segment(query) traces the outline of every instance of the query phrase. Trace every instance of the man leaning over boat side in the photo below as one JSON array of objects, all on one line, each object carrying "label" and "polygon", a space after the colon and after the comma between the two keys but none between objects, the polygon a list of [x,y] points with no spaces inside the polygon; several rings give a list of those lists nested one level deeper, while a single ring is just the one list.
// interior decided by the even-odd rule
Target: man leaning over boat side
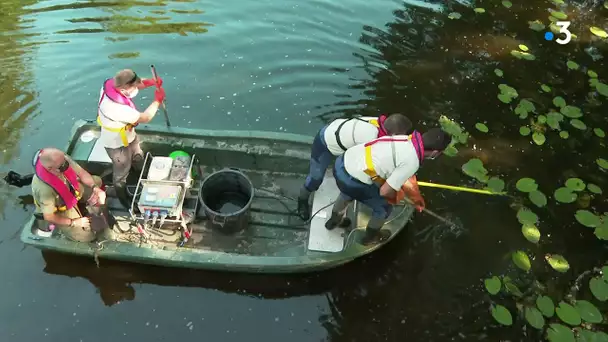
[{"label": "man leaning over boat side", "polygon": [[[48,223],[57,225],[63,234],[73,240],[83,242],[91,242],[96,238],[96,234],[91,228],[89,218],[82,216],[77,204],[87,204],[91,206],[105,206],[106,194],[101,188],[102,184],[101,178],[91,175],[62,151],[51,147],[39,150],[34,157],[33,164],[35,171],[31,185],[36,210],[34,215],[39,219],[43,219]],[[40,227],[44,222],[38,222]]]},{"label": "man leaning over boat side", "polygon": [[[162,87],[162,79],[158,76],[157,83],[152,79],[142,79],[133,71],[129,69],[120,70],[113,78],[105,80],[100,92],[97,121],[101,128],[100,140],[112,161],[113,173],[113,184],[116,190],[116,194],[122,205],[129,209],[130,204],[126,189],[126,182],[132,166],[140,170],[143,165],[143,152],[140,146],[140,142],[136,134],[134,127],[141,123],[148,123],[153,119],[165,97],[165,93]],[[144,112],[139,112],[132,100],[138,93],[139,89],[147,88],[152,86],[157,86],[154,96],[154,100]]]},{"label": "man leaning over boat side", "polygon": [[310,216],[310,208],[309,199],[312,192],[317,191],[322,183],[325,173],[335,156],[342,155],[347,149],[359,144],[364,143],[383,136],[398,134],[404,135],[410,133],[413,127],[412,122],[404,115],[397,112],[388,116],[383,114],[379,117],[358,117],[347,119],[337,119],[320,129],[314,139],[311,152],[309,173],[300,191],[298,199],[298,214],[304,220],[308,220]]},{"label": "man leaning over boat side", "polygon": [[410,135],[394,135],[390,137],[383,137],[353,147],[337,158],[333,171],[340,193],[333,207],[331,217],[326,223],[326,228],[331,230],[338,225],[344,226],[343,221],[347,219],[344,215],[347,208],[351,201],[356,200],[372,209],[372,216],[368,223],[361,243],[367,245],[382,242],[388,239],[392,233],[387,229],[381,229],[390,215],[394,204],[406,195],[411,199],[416,207],[421,211],[425,205],[416,183],[415,175],[424,159],[436,159],[451,142],[451,136],[439,128],[434,128],[421,135],[417,130]]}]

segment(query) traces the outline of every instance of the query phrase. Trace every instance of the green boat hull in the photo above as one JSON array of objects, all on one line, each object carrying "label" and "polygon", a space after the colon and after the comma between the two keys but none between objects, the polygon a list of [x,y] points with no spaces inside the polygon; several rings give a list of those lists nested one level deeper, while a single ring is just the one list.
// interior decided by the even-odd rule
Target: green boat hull
[{"label": "green boat hull", "polygon": [[[245,230],[232,234],[225,234],[211,228],[202,214],[192,224],[192,237],[184,246],[179,247],[179,234],[172,227],[154,230],[150,240],[142,239],[137,230],[129,228],[130,214],[112,197],[111,184],[108,190],[110,209],[119,222],[121,229],[115,229],[100,243],[85,243],[72,241],[64,237],[57,228],[49,237],[37,230],[37,220],[33,217],[27,222],[21,234],[22,242],[43,250],[164,266],[252,273],[297,273],[317,271],[339,266],[380,248],[382,244],[364,246],[359,243],[370,215],[370,209],[355,202],[347,214],[353,222],[354,229],[347,231],[339,228],[328,237],[327,245],[322,239],[327,232],[319,229],[319,218],[311,223],[304,222],[295,215],[296,204],[294,200],[307,174],[312,137],[285,133],[248,131],[219,131],[140,125],[137,130],[143,149],[155,156],[166,156],[178,149],[197,156],[203,177],[214,171],[229,167],[238,169],[248,176],[254,185],[255,195],[250,211],[250,224]],[[80,120],[74,125],[66,152],[92,174],[102,174],[112,168],[98,143],[99,127],[93,122]],[[390,242],[406,225],[415,210],[409,205],[396,205],[385,227],[392,232]],[[329,189],[336,184],[329,171],[323,183]],[[335,189],[322,196],[336,196]],[[200,179],[195,182],[194,188],[200,186]],[[323,195],[315,193],[315,201]],[[334,251],[318,250],[327,247]],[[326,216],[330,208],[323,211]]]}]

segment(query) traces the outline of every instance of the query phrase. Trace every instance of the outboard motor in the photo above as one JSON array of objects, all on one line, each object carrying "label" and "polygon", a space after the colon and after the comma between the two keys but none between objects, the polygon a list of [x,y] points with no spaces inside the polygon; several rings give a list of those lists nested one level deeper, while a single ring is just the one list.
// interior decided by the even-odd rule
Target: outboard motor
[{"label": "outboard motor", "polygon": [[20,188],[27,186],[31,184],[33,179],[34,173],[23,176],[18,173],[13,171],[9,171],[7,175],[3,178],[7,184]]}]

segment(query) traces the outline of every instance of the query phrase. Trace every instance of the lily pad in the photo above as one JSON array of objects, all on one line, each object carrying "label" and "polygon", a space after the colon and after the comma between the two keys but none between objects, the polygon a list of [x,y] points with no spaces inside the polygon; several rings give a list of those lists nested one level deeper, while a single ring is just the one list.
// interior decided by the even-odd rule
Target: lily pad
[{"label": "lily pad", "polygon": [[488,180],[487,184],[487,188],[492,191],[498,193],[503,191],[505,187],[505,182],[501,179],[497,177],[492,177]]},{"label": "lily pad", "polygon": [[578,70],[580,66],[576,62],[568,60],[566,64],[568,68],[568,69],[573,70]]},{"label": "lily pad", "polygon": [[476,13],[484,13],[486,12],[484,8],[475,8],[474,11]]},{"label": "lily pad", "polygon": [[598,76],[598,74],[592,70],[588,70],[587,73],[588,76],[592,78],[597,78]]},{"label": "lily pad", "polygon": [[536,190],[529,193],[529,198],[533,204],[534,204],[538,207],[544,207],[547,203],[547,198],[541,191],[537,190]]},{"label": "lily pad", "polygon": [[550,297],[546,296],[539,296],[536,300],[536,304],[537,306],[544,316],[549,318],[553,317],[555,308],[554,304]]},{"label": "lily pad", "polygon": [[551,342],[575,342],[575,337],[573,331],[569,328],[561,324],[554,323],[550,324],[547,330],[547,339]]},{"label": "lily pad", "polygon": [[531,133],[531,129],[530,128],[526,126],[522,126],[521,128],[520,126],[519,133],[523,136],[527,136]]},{"label": "lily pad", "polygon": [[554,193],[554,197],[558,202],[563,203],[573,203],[577,198],[578,197],[576,193],[575,193],[570,189],[566,187],[562,187],[557,189]]},{"label": "lily pad", "polygon": [[608,33],[604,30],[598,27],[593,26],[591,27],[590,28],[590,32],[595,35],[601,38],[606,38],[608,37]]},{"label": "lily pad", "polygon": [[522,208],[518,210],[517,215],[518,221],[522,224],[536,225],[538,222],[538,217],[535,213],[528,209],[524,207],[522,207]]},{"label": "lily pad", "polygon": [[566,131],[560,131],[560,133],[559,134],[562,139],[567,139],[569,137],[569,133]]},{"label": "lily pad", "polygon": [[592,331],[587,329],[575,328],[574,330],[576,331],[577,337],[577,342],[607,342],[608,340],[608,334],[605,333],[600,331]]},{"label": "lily pad", "polygon": [[561,113],[555,112],[551,112],[546,115],[547,119],[547,125],[553,129],[558,131],[560,127],[559,124],[563,119],[563,115]]},{"label": "lily pad", "polygon": [[523,294],[519,288],[514,283],[509,280],[510,281],[507,281],[506,276],[503,280],[503,283],[506,291],[516,297],[520,298],[524,295]]},{"label": "lily pad", "polygon": [[518,93],[515,89],[505,84],[499,84],[498,87],[501,92],[502,93],[512,98],[517,98],[519,94]]},{"label": "lily pad", "polygon": [[526,253],[522,251],[517,251],[512,253],[512,260],[515,264],[518,267],[526,272],[530,270],[531,266],[530,260]]},{"label": "lily pad", "polygon": [[523,224],[525,225],[522,225],[522,233],[527,240],[533,243],[538,243],[540,239],[541,234],[537,227],[534,225]]},{"label": "lily pad", "polygon": [[608,241],[608,221],[604,221],[599,227],[595,228],[594,233],[594,234],[598,239]]},{"label": "lily pad", "polygon": [[608,282],[603,279],[599,277],[595,277],[590,279],[589,283],[589,287],[591,291],[595,298],[602,302],[608,300]]},{"label": "lily pad", "polygon": [[600,217],[593,213],[587,210],[577,210],[576,214],[575,212],[575,217],[578,222],[587,227],[592,228],[598,227],[601,223],[601,221]]},{"label": "lily pad", "polygon": [[541,132],[534,132],[532,135],[533,142],[540,146],[541,145],[542,145],[545,143],[546,139],[545,135]]},{"label": "lily pad", "polygon": [[538,185],[534,179],[526,177],[519,179],[516,184],[516,187],[519,191],[528,193],[534,191],[538,189]]},{"label": "lily pad", "polygon": [[542,84],[541,86],[541,90],[547,93],[548,93],[552,90],[551,89],[548,85]]},{"label": "lily pad", "polygon": [[576,128],[580,130],[585,130],[587,127],[585,123],[580,120],[576,119],[572,119],[570,122],[571,125]]},{"label": "lily pad", "polygon": [[560,112],[565,116],[570,118],[573,119],[582,117],[583,115],[581,111],[578,107],[568,105],[561,108]]},{"label": "lily pad", "polygon": [[511,8],[512,7],[512,3],[510,1],[506,0],[504,0],[503,2],[502,0],[502,5],[507,8]]},{"label": "lily pad", "polygon": [[459,19],[463,16],[460,13],[456,12],[452,12],[448,14],[448,18],[451,19]]},{"label": "lily pad", "polygon": [[465,163],[462,167],[462,171],[467,175],[480,181],[486,183],[489,179],[488,172],[483,165],[483,163],[480,159],[474,158]]},{"label": "lily pad", "polygon": [[527,321],[530,325],[531,326],[539,330],[543,328],[545,324],[545,321],[543,316],[539,310],[534,307],[526,307],[524,311],[525,313],[525,317]]},{"label": "lily pad", "polygon": [[511,55],[519,59],[530,60],[535,60],[536,58],[534,55],[527,52],[517,51],[518,50],[513,50],[509,53],[511,53]]},{"label": "lily pad", "polygon": [[537,122],[540,124],[542,124],[546,123],[547,119],[547,117],[543,115],[539,115],[537,118]]},{"label": "lily pad", "polygon": [[592,183],[588,183],[590,184],[587,184],[587,189],[591,192],[595,194],[602,194],[602,189],[597,185]]},{"label": "lily pad", "polygon": [[608,169],[608,160],[602,158],[598,158],[596,161],[596,162],[600,168],[604,169]]},{"label": "lily pad", "polygon": [[501,305],[496,305],[491,307],[491,313],[494,319],[499,323],[506,326],[511,326],[513,322],[512,316],[508,309]]},{"label": "lily pad", "polygon": [[494,72],[498,77],[502,77],[504,75],[503,71],[499,69],[495,69]]},{"label": "lily pad", "polygon": [[475,126],[475,128],[481,132],[486,133],[490,130],[488,128],[485,124],[481,123],[476,123]]},{"label": "lily pad", "polygon": [[566,106],[566,102],[564,98],[560,96],[556,96],[553,100],[553,104],[556,106],[561,108]]},{"label": "lily pad", "polygon": [[543,31],[546,27],[540,20],[536,20],[534,21],[530,21],[528,22],[529,26],[529,28],[533,30],[538,32]]},{"label": "lily pad", "polygon": [[525,45],[523,44],[519,44],[518,46],[520,50],[521,50],[525,52],[529,51],[529,48]]},{"label": "lily pad", "polygon": [[564,13],[560,11],[553,11],[549,14],[551,14],[551,16],[557,19],[561,20],[565,20],[567,19],[567,15]]},{"label": "lily pad", "polygon": [[599,93],[604,96],[608,97],[608,85],[605,84],[601,82],[597,81],[596,83],[595,81],[595,87],[598,92]]},{"label": "lily pad", "polygon": [[605,136],[605,132],[600,128],[594,128],[594,130],[593,130],[596,135],[597,136],[601,138],[604,138]]},{"label": "lily pad", "polygon": [[573,306],[563,301],[561,301],[556,309],[556,313],[559,318],[565,323],[574,326],[580,325],[582,321],[579,314]]},{"label": "lily pad", "polygon": [[494,295],[498,293],[500,291],[502,284],[500,280],[497,276],[493,276],[493,277],[485,279],[484,282],[486,289],[490,294]]},{"label": "lily pad", "polygon": [[568,262],[563,256],[556,254],[547,254],[545,257],[546,260],[553,269],[561,273],[564,273],[568,271],[570,267]]},{"label": "lily pad", "polygon": [[451,157],[456,156],[458,152],[458,151],[456,147],[452,145],[450,145],[444,150],[443,155],[445,155]]},{"label": "lily pad", "polygon": [[583,320],[589,323],[601,323],[603,320],[602,314],[595,305],[588,301],[584,300],[577,300],[574,305],[575,308]]},{"label": "lily pad", "polygon": [[498,94],[497,97],[501,102],[505,103],[509,104],[508,103],[512,102],[513,98],[508,96],[509,95],[503,94]]},{"label": "lily pad", "polygon": [[586,186],[584,182],[584,181],[579,178],[568,178],[565,183],[566,187],[572,190],[573,191],[580,191],[584,190]]}]

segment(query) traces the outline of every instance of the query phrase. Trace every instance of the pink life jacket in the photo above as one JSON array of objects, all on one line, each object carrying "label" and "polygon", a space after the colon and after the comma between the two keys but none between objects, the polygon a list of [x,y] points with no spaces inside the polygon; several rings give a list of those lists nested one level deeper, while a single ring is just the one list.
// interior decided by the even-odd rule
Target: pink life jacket
[{"label": "pink life jacket", "polygon": [[388,135],[388,134],[385,128],[384,127],[384,122],[386,121],[387,117],[387,115],[383,114],[379,116],[378,121],[378,133],[377,138],[379,138]]},{"label": "pink life jacket", "polygon": [[35,175],[41,180],[52,188],[60,196],[66,206],[57,206],[57,209],[61,211],[75,207],[82,195],[78,192],[79,186],[78,178],[75,172],[71,166],[63,173],[64,177],[66,178],[71,187],[71,189],[57,176],[48,171],[42,164],[39,159],[40,154],[42,154],[44,150],[40,150],[36,155],[34,161]]},{"label": "pink life jacket", "polygon": [[100,105],[103,99],[104,95],[108,97],[112,101],[119,104],[126,105],[130,106],[131,108],[136,109],[136,108],[132,100],[116,90],[115,86],[114,79],[110,78],[105,81],[103,85],[103,93],[100,98],[99,105]]}]

